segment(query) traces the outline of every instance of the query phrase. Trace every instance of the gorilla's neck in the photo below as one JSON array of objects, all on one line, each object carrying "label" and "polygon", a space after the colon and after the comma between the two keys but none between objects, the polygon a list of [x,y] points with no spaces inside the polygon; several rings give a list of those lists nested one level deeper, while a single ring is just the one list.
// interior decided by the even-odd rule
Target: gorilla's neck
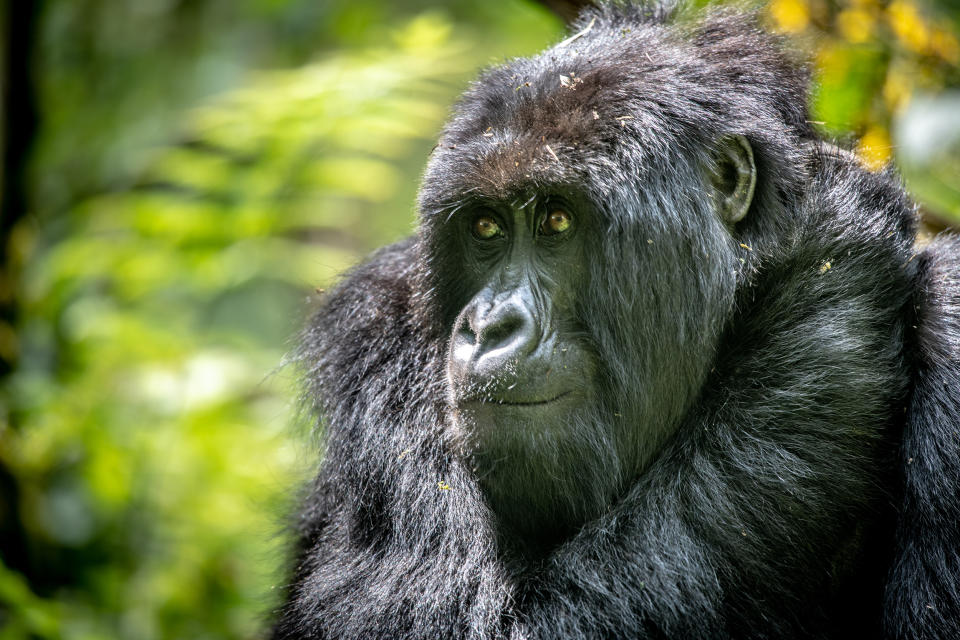
[{"label": "gorilla's neck", "polygon": [[621,450],[609,424],[585,408],[570,414],[563,423],[485,438],[481,443],[474,437],[469,445],[469,458],[487,502],[495,515],[505,540],[514,541],[519,538],[522,542],[513,545],[515,551],[528,555],[542,554],[575,534],[585,523],[600,518],[625,490],[625,464],[618,454]]}]

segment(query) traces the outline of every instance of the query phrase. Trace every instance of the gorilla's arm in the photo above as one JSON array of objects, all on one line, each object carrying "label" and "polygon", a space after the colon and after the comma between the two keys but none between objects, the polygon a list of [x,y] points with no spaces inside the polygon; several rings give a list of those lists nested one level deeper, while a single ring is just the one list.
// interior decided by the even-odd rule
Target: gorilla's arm
[{"label": "gorilla's arm", "polygon": [[299,358],[308,382],[304,398],[321,418],[325,447],[323,466],[301,514],[293,580],[273,634],[275,639],[413,637],[451,638],[494,637],[506,599],[505,582],[495,561],[488,515],[472,476],[459,460],[448,455],[444,438],[442,356],[436,341],[428,339],[412,310],[413,242],[408,240],[379,251],[370,261],[353,271],[327,296],[303,337]]},{"label": "gorilla's arm", "polygon": [[934,242],[919,257],[921,276],[918,291],[917,349],[919,360],[899,465],[905,476],[904,506],[897,535],[897,555],[887,592],[887,625],[902,638],[960,638],[960,466],[960,356],[960,237]]}]

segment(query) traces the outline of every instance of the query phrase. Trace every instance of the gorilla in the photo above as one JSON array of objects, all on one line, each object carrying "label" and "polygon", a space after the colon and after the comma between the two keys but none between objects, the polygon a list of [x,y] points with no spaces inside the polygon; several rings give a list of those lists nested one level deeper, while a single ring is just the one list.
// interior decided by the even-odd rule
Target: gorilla
[{"label": "gorilla", "polygon": [[807,112],[808,75],[752,15],[718,8],[698,15],[660,5],[608,2],[583,10],[566,39],[537,56],[490,68],[465,92],[429,160],[419,197],[419,228],[413,237],[380,250],[327,294],[305,334],[298,360],[306,377],[305,396],[323,431],[323,461],[300,511],[291,577],[272,632],[275,640],[331,638],[960,638],[960,240],[946,236],[919,248],[916,211],[892,171],[870,172],[851,154],[818,138]]}]

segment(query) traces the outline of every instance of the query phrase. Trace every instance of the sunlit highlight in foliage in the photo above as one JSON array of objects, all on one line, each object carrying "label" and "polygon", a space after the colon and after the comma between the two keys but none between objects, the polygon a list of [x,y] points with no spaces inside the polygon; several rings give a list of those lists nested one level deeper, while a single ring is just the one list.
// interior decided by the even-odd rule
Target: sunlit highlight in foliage
[{"label": "sunlit highlight in foliage", "polygon": [[769,11],[775,21],[776,25],[784,32],[793,33],[801,32],[808,27],[810,20],[809,8],[803,0],[773,0],[769,6]]},{"label": "sunlit highlight in foliage", "polygon": [[872,169],[878,170],[887,164],[891,156],[892,147],[888,132],[880,125],[870,127],[867,131],[861,138],[856,149],[857,154],[861,157],[866,165]]}]

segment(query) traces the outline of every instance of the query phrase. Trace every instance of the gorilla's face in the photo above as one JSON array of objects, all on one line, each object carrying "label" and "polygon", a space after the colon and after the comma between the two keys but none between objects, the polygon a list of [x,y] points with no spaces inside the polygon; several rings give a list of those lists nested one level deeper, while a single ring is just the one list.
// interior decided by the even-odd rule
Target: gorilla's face
[{"label": "gorilla's face", "polygon": [[[454,320],[449,341],[447,372],[452,421],[464,449],[473,459],[483,485],[498,511],[508,513],[507,521],[539,522],[538,527],[562,528],[566,522],[585,518],[610,499],[619,484],[619,450],[613,420],[605,414],[588,330],[579,323],[582,293],[588,282],[586,239],[597,222],[588,210],[556,196],[540,196],[522,200],[476,203],[446,226],[461,250],[459,284],[471,295]],[[593,470],[601,467],[609,471],[604,478],[593,477]]]},{"label": "gorilla's face", "polygon": [[[664,144],[659,156],[642,148],[650,129],[630,129],[609,98],[606,75],[587,73],[573,93],[552,75],[535,84],[543,94],[535,102],[510,88],[493,114],[467,99],[431,159],[420,195],[421,295],[428,297],[447,346],[446,379],[451,429],[461,454],[468,457],[492,506],[503,522],[533,536],[563,536],[604,511],[651,462],[680,425],[710,370],[718,338],[732,311],[741,251],[731,231],[749,209],[756,177],[748,140],[732,135],[697,146]],[[655,116],[635,111],[632,117],[655,126]],[[671,131],[655,132],[667,140]]]},{"label": "gorilla's face", "polygon": [[452,404],[460,418],[474,424],[477,438],[484,441],[500,439],[499,431],[516,431],[519,425],[533,431],[563,422],[573,408],[589,404],[591,384],[588,353],[576,337],[574,302],[583,285],[582,244],[586,216],[557,199],[533,199],[517,206],[481,207],[462,217],[453,232],[462,237],[464,259],[463,285],[476,292],[456,317],[450,339],[448,370]]},{"label": "gorilla's face", "polygon": [[[666,174],[649,168],[647,182],[629,182],[636,171],[622,177],[622,186],[603,195],[594,175],[545,178],[533,162],[492,185],[486,194],[448,180],[442,206],[422,199],[425,221],[422,249],[434,279],[426,286],[438,302],[447,337],[446,383],[451,429],[461,453],[469,458],[491,505],[503,522],[542,544],[545,538],[560,539],[602,512],[642,473],[681,423],[711,366],[715,345],[731,309],[739,262],[724,212],[732,203],[744,211],[743,182],[753,176],[749,148],[736,141],[721,146],[718,164],[726,181],[713,181],[698,159],[677,159]],[[478,159],[466,153],[440,162],[441,169],[468,183],[483,182],[472,171],[492,172],[489,157]],[[582,159],[570,163],[582,167],[592,164]]]}]

